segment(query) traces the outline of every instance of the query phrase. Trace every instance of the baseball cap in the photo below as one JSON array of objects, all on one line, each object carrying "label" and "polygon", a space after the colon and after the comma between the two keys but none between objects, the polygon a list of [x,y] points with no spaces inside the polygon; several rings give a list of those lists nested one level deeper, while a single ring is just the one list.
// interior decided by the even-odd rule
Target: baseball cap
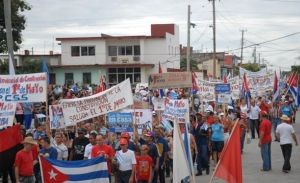
[{"label": "baseball cap", "polygon": [[121,138],[129,138],[130,136],[128,132],[125,132],[121,134]]}]

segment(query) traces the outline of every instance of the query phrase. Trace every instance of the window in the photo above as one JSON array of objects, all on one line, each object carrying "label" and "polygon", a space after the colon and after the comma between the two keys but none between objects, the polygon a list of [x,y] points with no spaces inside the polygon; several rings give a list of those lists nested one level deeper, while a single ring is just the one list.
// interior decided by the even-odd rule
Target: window
[{"label": "window", "polygon": [[132,55],[132,46],[126,46],[126,55]]},{"label": "window", "polygon": [[71,46],[71,56],[80,56],[80,47],[78,46]]},{"label": "window", "polygon": [[118,49],[118,55],[126,55],[126,47],[124,46],[119,46]]},{"label": "window", "polygon": [[91,84],[91,73],[90,72],[88,73],[83,73],[83,84]]},{"label": "window", "polygon": [[117,56],[117,46],[109,46],[108,49],[109,55],[107,56]]},{"label": "window", "polygon": [[141,79],[140,68],[109,68],[108,71],[108,77],[109,75],[108,81],[110,86],[115,85],[123,81],[128,78],[130,79],[131,84],[135,84],[141,82],[140,77]]},{"label": "window", "polygon": [[73,84],[74,79],[73,78],[73,73],[65,73],[65,84],[69,85]]},{"label": "window", "polygon": [[50,80],[49,84],[56,84],[56,77],[55,73],[49,73],[49,82]]},{"label": "window", "polygon": [[88,56],[88,48],[86,47],[81,47],[81,56]]},{"label": "window", "polygon": [[94,56],[95,54],[95,46],[81,46],[81,56]]},{"label": "window", "polygon": [[138,45],[134,45],[134,55],[136,56],[140,55],[140,46]]},{"label": "window", "polygon": [[95,56],[95,46],[89,46],[88,48],[88,52],[90,56]]}]

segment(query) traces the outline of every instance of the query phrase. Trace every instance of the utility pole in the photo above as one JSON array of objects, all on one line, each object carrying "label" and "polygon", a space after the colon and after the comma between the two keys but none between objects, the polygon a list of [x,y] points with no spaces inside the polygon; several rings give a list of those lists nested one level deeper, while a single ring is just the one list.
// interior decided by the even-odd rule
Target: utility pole
[{"label": "utility pole", "polygon": [[11,75],[15,75],[14,60],[13,40],[12,31],[11,14],[11,0],[3,0],[4,10],[5,23],[6,35],[8,51],[8,55],[9,59],[8,58],[9,66],[9,74]]},{"label": "utility pole", "polygon": [[216,79],[216,65],[217,67],[216,58],[216,23],[215,8],[215,0],[210,0],[208,1],[212,1],[213,11],[213,75]]},{"label": "utility pole", "polygon": [[241,45],[241,65],[243,61],[243,54],[244,40],[244,32],[247,30],[243,29],[240,31],[242,32]]},{"label": "utility pole", "polygon": [[254,63],[256,63],[257,59],[256,60],[257,56],[256,51],[256,46],[255,46],[253,51],[253,55],[252,55],[254,59]]},{"label": "utility pole", "polygon": [[187,28],[187,50],[186,54],[187,68],[187,72],[190,72],[190,13],[191,15],[190,10],[190,5],[188,5],[188,13]]}]

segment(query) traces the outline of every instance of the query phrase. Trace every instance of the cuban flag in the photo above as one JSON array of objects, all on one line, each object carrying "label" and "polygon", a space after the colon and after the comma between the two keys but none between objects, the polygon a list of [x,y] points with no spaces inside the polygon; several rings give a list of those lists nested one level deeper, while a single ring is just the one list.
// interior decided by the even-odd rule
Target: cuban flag
[{"label": "cuban flag", "polygon": [[49,84],[50,83],[50,79],[49,72],[45,59],[42,59],[42,72],[45,72],[47,75],[47,83]]},{"label": "cuban flag", "polygon": [[198,90],[199,92],[199,87],[197,83],[197,76],[193,71],[192,73],[192,92],[194,95],[197,94]]},{"label": "cuban flag", "polygon": [[292,95],[294,99],[295,103],[296,106],[298,107],[300,103],[300,98],[299,93],[300,95],[299,91],[300,91],[298,83],[299,78],[298,74],[294,72],[289,78],[287,82],[288,88],[288,90]]},{"label": "cuban flag", "polygon": [[279,96],[279,85],[278,78],[275,70],[274,84],[273,93],[273,102],[277,101]]},{"label": "cuban flag", "polygon": [[250,107],[251,94],[249,88],[246,76],[246,75],[244,72],[243,81],[242,92],[242,96],[246,101],[247,106]]},{"label": "cuban flag", "polygon": [[73,161],[69,161],[55,160],[42,157],[39,157],[41,167],[41,171],[42,179],[44,183],[64,183],[62,182],[71,183],[99,183],[97,182],[105,183],[109,183],[107,163],[104,157],[99,157],[91,159],[85,160]]}]

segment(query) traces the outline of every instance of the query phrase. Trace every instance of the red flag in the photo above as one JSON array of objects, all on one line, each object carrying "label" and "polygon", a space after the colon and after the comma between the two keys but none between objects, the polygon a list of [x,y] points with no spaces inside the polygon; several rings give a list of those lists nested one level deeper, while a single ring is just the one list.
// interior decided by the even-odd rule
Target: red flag
[{"label": "red flag", "polygon": [[40,156],[40,166],[41,166],[43,182],[48,183],[64,182],[68,180],[68,176],[64,174],[58,170],[47,161],[44,157]]},{"label": "red flag", "polygon": [[214,176],[224,180],[228,183],[241,183],[243,182],[242,171],[242,166],[240,140],[240,126],[239,122],[236,122],[236,124],[223,150],[219,161],[214,173]]},{"label": "red flag", "polygon": [[20,125],[15,125],[0,132],[0,152],[6,151],[7,150],[13,147],[22,142],[23,139],[22,136],[20,129]]},{"label": "red flag", "polygon": [[222,79],[224,79],[224,83],[228,83],[227,75],[226,77],[224,74],[224,78]]},{"label": "red flag", "polygon": [[294,87],[298,86],[298,74],[294,72],[289,76],[289,77],[287,81],[287,85],[290,86],[296,86]]},{"label": "red flag", "polygon": [[159,73],[163,73],[162,70],[162,68],[160,62],[159,63]]}]

